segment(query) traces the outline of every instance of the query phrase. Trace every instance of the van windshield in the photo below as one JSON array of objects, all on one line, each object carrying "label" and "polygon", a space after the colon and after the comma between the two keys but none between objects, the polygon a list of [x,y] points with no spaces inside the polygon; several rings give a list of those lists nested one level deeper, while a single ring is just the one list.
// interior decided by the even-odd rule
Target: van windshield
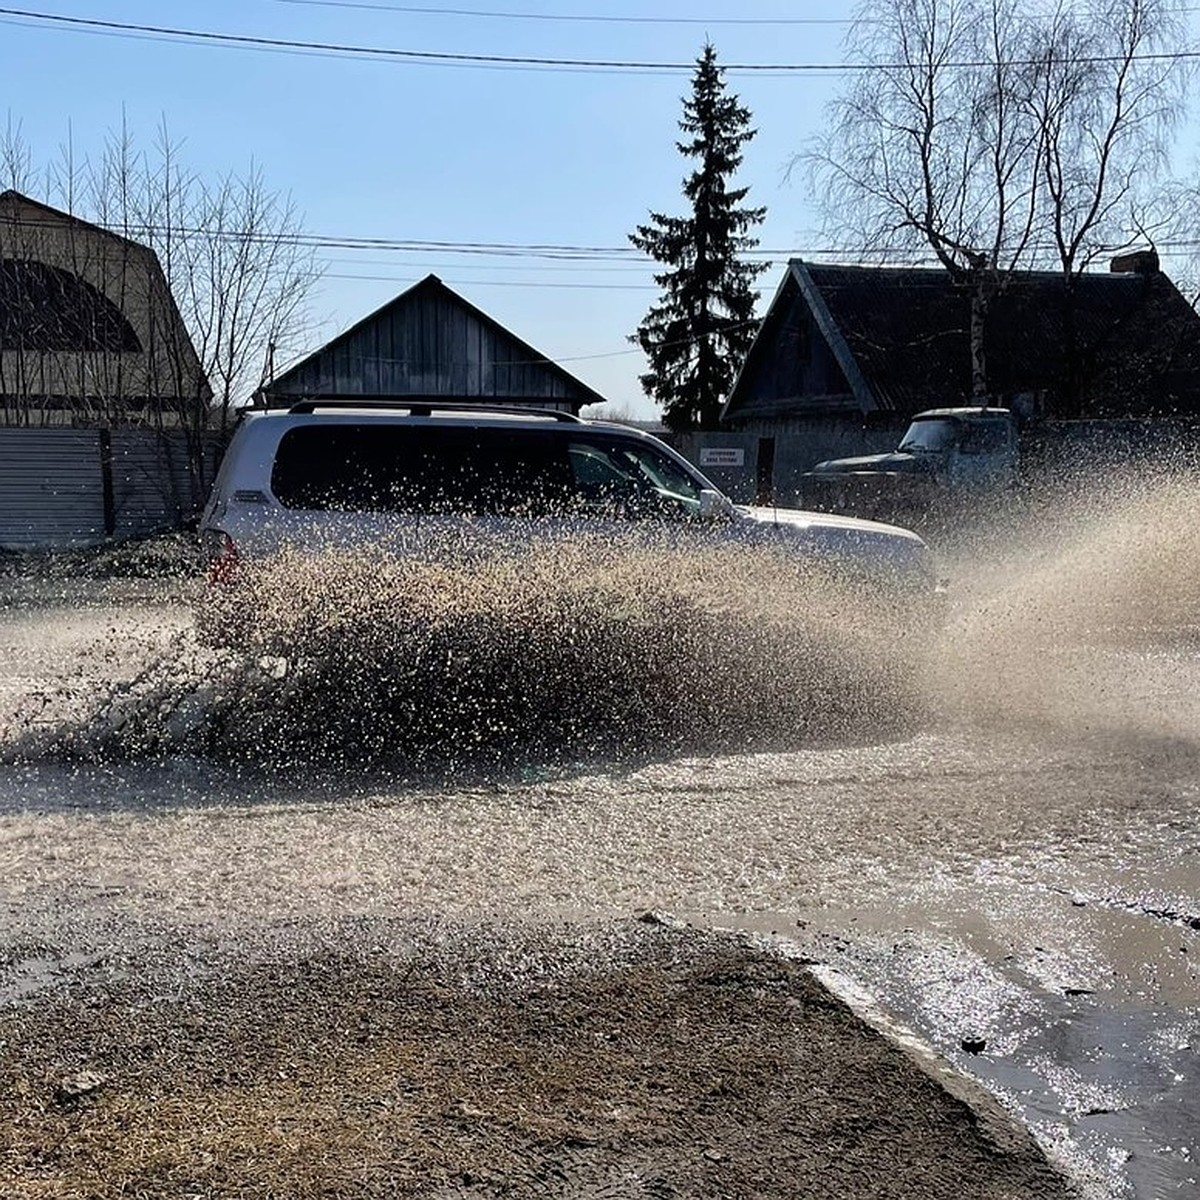
[{"label": "van windshield", "polygon": [[900,451],[937,452],[955,445],[959,435],[959,424],[955,420],[944,418],[932,418],[912,422],[899,446]]}]

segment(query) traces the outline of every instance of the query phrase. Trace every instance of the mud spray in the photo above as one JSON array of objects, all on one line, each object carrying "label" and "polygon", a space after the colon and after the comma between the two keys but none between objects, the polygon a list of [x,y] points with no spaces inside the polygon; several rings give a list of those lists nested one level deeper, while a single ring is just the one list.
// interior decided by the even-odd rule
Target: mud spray
[{"label": "mud spray", "polygon": [[1179,671],[1179,694],[1171,694],[1172,660],[1183,666],[1200,651],[1200,493],[1193,476],[1149,479],[1113,476],[1104,489],[1076,495],[1032,523],[1011,529],[1006,537],[976,536],[957,571],[954,609],[928,676],[929,697],[948,720],[998,724],[1009,729],[1028,727],[1065,736],[1119,736],[1193,748],[1200,738],[1200,709],[1185,670]]},{"label": "mud spray", "polygon": [[1148,649],[1167,654],[1195,644],[1200,626],[1200,529],[1195,485],[1170,479],[1122,485],[1120,502],[1078,499],[1035,527],[980,536],[949,565],[953,598],[944,624],[925,608],[894,604],[863,583],[774,551],[581,541],[412,561],[368,551],[283,556],[244,574],[236,590],[200,601],[196,629],[181,630],[122,674],[83,671],[8,723],[0,738],[4,758],[97,760],[198,755],[269,771],[300,763],[397,771],[519,767],[523,764],[794,747],[837,740],[898,736],[929,720],[1055,727],[1067,735],[1109,732],[1190,741],[1200,726],[1194,705],[1164,717],[1152,696],[1139,692],[1136,662]]},{"label": "mud spray", "polygon": [[587,540],[444,554],[421,562],[370,551],[285,554],[242,574],[235,589],[205,595],[197,610],[197,630],[180,632],[131,677],[114,683],[76,681],[45,701],[38,722],[8,738],[6,757],[102,759],[190,754],[219,757],[267,770],[297,763],[403,770],[514,764],[808,741],[846,728],[885,725],[906,707],[889,696],[889,679],[902,693],[912,685],[896,651],[903,612],[864,584],[779,553],[682,546],[627,545]]}]

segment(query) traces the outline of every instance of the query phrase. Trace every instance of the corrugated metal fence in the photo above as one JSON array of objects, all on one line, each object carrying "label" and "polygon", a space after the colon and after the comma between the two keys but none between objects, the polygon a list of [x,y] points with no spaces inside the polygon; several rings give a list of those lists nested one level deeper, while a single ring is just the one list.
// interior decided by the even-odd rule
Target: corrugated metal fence
[{"label": "corrugated metal fence", "polygon": [[[187,437],[181,432],[117,429],[0,429],[0,549],[58,548],[140,536],[181,527],[197,514],[205,499],[190,467]],[[211,479],[216,445],[205,445],[206,480]]]}]

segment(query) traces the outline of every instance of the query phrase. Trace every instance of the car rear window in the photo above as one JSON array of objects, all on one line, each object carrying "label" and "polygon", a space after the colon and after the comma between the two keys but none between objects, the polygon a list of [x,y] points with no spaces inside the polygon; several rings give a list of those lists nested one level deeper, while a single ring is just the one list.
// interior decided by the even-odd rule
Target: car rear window
[{"label": "car rear window", "polygon": [[549,431],[407,426],[382,424],[317,423],[290,428],[280,440],[271,476],[271,490],[282,505],[292,509],[464,515],[534,515],[561,510],[575,491],[566,441]]}]

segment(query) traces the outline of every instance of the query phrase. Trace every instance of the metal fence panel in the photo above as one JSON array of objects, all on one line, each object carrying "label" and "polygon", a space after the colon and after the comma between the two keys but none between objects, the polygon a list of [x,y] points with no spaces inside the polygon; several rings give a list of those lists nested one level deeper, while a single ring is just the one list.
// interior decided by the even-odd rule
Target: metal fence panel
[{"label": "metal fence panel", "polygon": [[[205,498],[193,479],[186,436],[180,431],[114,430],[108,436],[98,429],[1,429],[0,434],[0,550],[63,548],[97,543],[106,539],[103,437],[110,437],[113,538],[124,539],[180,528],[196,517]],[[216,443],[210,441],[205,450],[211,479]]]},{"label": "metal fence panel", "polygon": [[0,431],[0,548],[13,549],[68,546],[93,542],[104,537],[104,513],[98,430],[31,430],[6,428]]},{"label": "metal fence panel", "polygon": [[114,536],[119,539],[144,536],[163,530],[177,528],[196,515],[203,498],[197,496],[189,465],[188,445],[183,435],[177,432],[161,434],[146,430],[114,430],[111,437],[114,520]]}]

